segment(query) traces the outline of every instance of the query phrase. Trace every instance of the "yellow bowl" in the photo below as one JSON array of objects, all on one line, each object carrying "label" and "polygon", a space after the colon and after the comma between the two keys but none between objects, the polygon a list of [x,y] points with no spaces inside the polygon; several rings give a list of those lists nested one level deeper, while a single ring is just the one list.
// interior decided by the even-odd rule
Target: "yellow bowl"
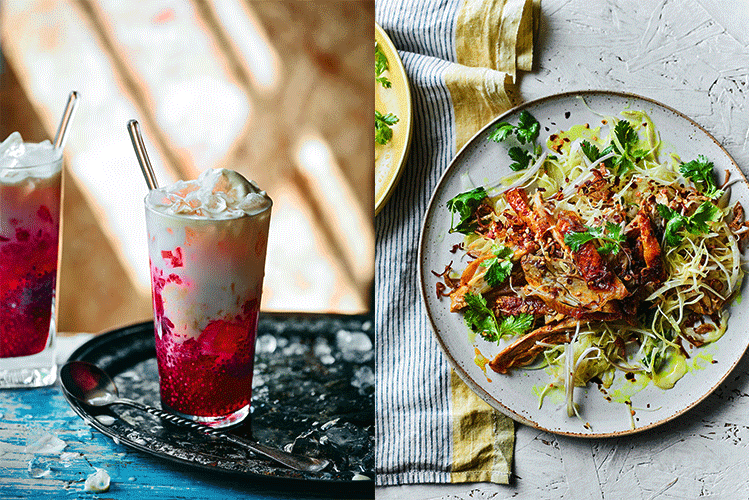
[{"label": "yellow bowl", "polygon": [[409,83],[401,60],[389,37],[379,25],[375,24],[375,39],[381,50],[388,59],[389,69],[385,74],[392,83],[391,88],[385,88],[375,81],[375,109],[384,114],[391,113],[395,114],[400,120],[393,126],[393,138],[385,145],[375,144],[375,215],[378,214],[391,195],[401,176],[410,148],[413,127],[412,108],[412,101]]}]

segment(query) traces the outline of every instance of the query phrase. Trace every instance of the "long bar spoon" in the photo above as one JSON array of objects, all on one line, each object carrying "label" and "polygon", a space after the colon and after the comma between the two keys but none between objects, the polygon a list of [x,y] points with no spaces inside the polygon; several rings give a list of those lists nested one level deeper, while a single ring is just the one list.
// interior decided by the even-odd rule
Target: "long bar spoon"
[{"label": "long bar spoon", "polygon": [[84,404],[95,407],[100,407],[118,404],[125,405],[142,410],[172,423],[197,430],[205,434],[219,438],[240,446],[295,470],[310,472],[318,472],[322,470],[329,464],[328,460],[295,455],[255,442],[230,434],[223,433],[206,425],[187,419],[129,399],[119,397],[118,389],[111,378],[102,369],[91,363],[80,361],[70,361],[60,368],[60,380],[63,390],[73,398]]}]

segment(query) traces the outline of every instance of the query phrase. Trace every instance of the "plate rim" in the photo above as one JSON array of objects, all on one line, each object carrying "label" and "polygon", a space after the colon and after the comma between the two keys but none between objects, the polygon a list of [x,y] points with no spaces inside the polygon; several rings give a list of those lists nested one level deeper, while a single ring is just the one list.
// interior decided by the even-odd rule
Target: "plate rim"
[{"label": "plate rim", "polygon": [[444,181],[456,167],[456,163],[485,131],[508,116],[516,114],[525,109],[548,101],[579,97],[587,95],[608,96],[625,99],[634,99],[644,101],[670,112],[685,120],[714,142],[733,165],[745,184],[749,185],[749,181],[736,161],[719,141],[701,125],[687,115],[668,105],[654,99],[634,93],[600,89],[582,89],[551,94],[518,104],[497,116],[479,129],[461,148],[453,157],[435,185],[422,219],[418,245],[417,264],[421,301],[430,324],[432,333],[453,370],[465,384],[489,405],[515,421],[543,431],[558,435],[591,439],[620,437],[650,430],[680,417],[703,401],[719,387],[737,367],[749,349],[749,339],[734,362],[726,369],[722,377],[706,391],[692,402],[673,414],[656,422],[634,428],[612,432],[596,433],[577,432],[558,429],[549,429],[520,415],[508,407],[478,384],[462,367],[448,350],[445,342],[437,332],[437,326],[428,305],[426,275],[424,268],[425,238],[429,216],[435,209],[437,194]]},{"label": "plate rim", "polygon": [[[407,158],[409,154],[413,135],[413,101],[411,93],[410,84],[406,72],[396,48],[385,31],[379,24],[375,22],[375,40],[379,42],[383,42],[389,54],[388,61],[390,65],[390,71],[395,70],[403,80],[405,84],[403,88],[404,95],[407,112],[406,131],[406,139],[403,148],[398,156],[397,162],[394,168],[389,169],[388,182],[384,184],[379,193],[375,189],[375,216],[378,215],[392,195],[396,186],[402,176]],[[395,64],[391,64],[391,59],[390,54],[392,58]]]}]

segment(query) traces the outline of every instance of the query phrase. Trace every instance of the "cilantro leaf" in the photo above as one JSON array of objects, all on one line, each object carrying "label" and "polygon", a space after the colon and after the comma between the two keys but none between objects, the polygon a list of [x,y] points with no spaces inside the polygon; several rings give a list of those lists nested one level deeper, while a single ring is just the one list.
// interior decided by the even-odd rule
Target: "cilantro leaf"
[{"label": "cilantro leaf", "polygon": [[498,286],[508,278],[512,271],[513,266],[511,261],[493,258],[481,263],[482,267],[486,264],[489,268],[484,276],[484,278],[490,286],[494,287]]},{"label": "cilantro leaf", "polygon": [[[539,134],[540,130],[540,124],[527,110],[523,110],[519,115],[518,120],[518,125],[513,125],[507,122],[501,122],[497,124],[494,130],[490,132],[488,139],[495,142],[503,142],[513,133],[520,144],[528,144],[533,145]],[[517,146],[509,148],[508,154],[513,161],[509,167],[514,171],[519,171],[527,168],[535,156],[540,156],[541,152],[541,148],[539,144],[531,152],[523,149]]]},{"label": "cilantro leaf", "polygon": [[590,161],[593,162],[597,161],[602,155],[598,147],[595,146],[586,140],[581,142],[581,148],[583,152]]},{"label": "cilantro leaf", "polygon": [[505,316],[499,326],[499,336],[508,335],[516,335],[525,334],[532,326],[534,322],[534,318],[533,315],[525,313],[521,313],[516,316]]},{"label": "cilantro leaf", "polygon": [[392,113],[384,115],[375,109],[375,141],[379,144],[384,145],[391,140],[393,132],[390,127],[399,121],[398,117]]},{"label": "cilantro leaf", "polygon": [[612,152],[616,155],[606,162],[608,167],[616,167],[616,174],[620,176],[634,169],[635,163],[649,154],[649,151],[641,149],[633,150],[638,144],[639,139],[637,133],[628,120],[619,120],[614,128],[614,134],[615,140],[601,152],[601,156]]},{"label": "cilantro leaf", "polygon": [[540,124],[527,110],[523,110],[519,115],[518,120],[518,125],[513,125],[507,122],[500,122],[490,134],[488,139],[497,142],[501,142],[507,139],[513,132],[517,139],[521,144],[532,143],[537,139],[540,131]]},{"label": "cilantro leaf", "polygon": [[505,140],[512,133],[515,128],[513,125],[506,122],[500,122],[496,127],[489,135],[488,139],[495,142],[501,142]]},{"label": "cilantro leaf", "polygon": [[625,120],[619,120],[615,126],[614,133],[620,144],[625,150],[621,152],[627,152],[629,148],[639,140],[636,131],[632,127],[629,121]]},{"label": "cilantro leaf", "polygon": [[468,328],[472,331],[491,341],[497,341],[500,337],[500,326],[493,312],[487,307],[487,303],[484,297],[479,294],[466,293],[464,297],[467,306],[464,313],[464,320]]},{"label": "cilantro leaf", "polygon": [[697,159],[684,163],[680,167],[680,173],[686,177],[691,179],[704,195],[710,198],[714,198],[721,195],[724,192],[717,187],[713,174],[713,163],[704,156],[700,154]]},{"label": "cilantro leaf", "polygon": [[532,143],[535,141],[539,134],[540,129],[540,125],[536,119],[526,110],[522,110],[519,116],[518,125],[515,129],[515,133],[518,139],[521,144]]},{"label": "cilantro leaf", "polygon": [[376,77],[375,80],[379,83],[385,88],[390,88],[392,87],[392,83],[390,81],[387,77]]},{"label": "cilantro leaf", "polygon": [[634,160],[637,161],[641,160],[648,156],[650,154],[650,150],[644,149],[638,149],[634,151],[631,154]]},{"label": "cilantro leaf", "polygon": [[515,146],[510,148],[508,152],[509,156],[514,162],[508,167],[515,172],[526,169],[529,165],[533,158],[531,153],[519,147]]},{"label": "cilantro leaf", "polygon": [[488,306],[485,298],[479,294],[466,293],[465,300],[467,307],[464,313],[464,320],[468,328],[472,331],[480,335],[487,341],[498,342],[503,335],[518,335],[526,333],[532,326],[535,318],[530,314],[522,313],[516,316],[510,316],[504,317],[500,323],[494,314]]},{"label": "cilantro leaf", "polygon": [[484,280],[492,287],[497,287],[509,277],[513,269],[513,265],[509,258],[514,254],[513,250],[507,247],[499,245],[493,245],[492,248],[495,257],[482,261],[480,265],[488,268],[484,276]]},{"label": "cilantro leaf", "polygon": [[[449,232],[459,232],[465,234],[470,234],[473,230],[473,216],[475,211],[487,195],[486,191],[483,187],[479,187],[470,191],[459,194],[447,202],[447,208],[452,212],[453,216],[451,220],[451,227]],[[454,222],[454,216],[457,212],[461,219],[456,226]]]},{"label": "cilantro leaf", "polygon": [[664,238],[665,242],[672,246],[676,246],[682,241],[682,237],[678,233],[682,228],[693,234],[697,235],[705,233],[710,229],[707,222],[714,222],[720,220],[722,213],[720,209],[709,201],[704,201],[691,216],[684,216],[665,205],[659,204],[657,206],[659,213],[667,222],[664,234]]},{"label": "cilantro leaf", "polygon": [[502,245],[492,245],[492,252],[499,258],[504,259],[508,259],[514,255],[514,251],[510,248]]},{"label": "cilantro leaf", "polygon": [[676,246],[680,243],[681,239],[677,234],[684,225],[686,218],[677,212],[667,206],[662,204],[658,204],[657,209],[659,213],[667,222],[664,233],[664,238],[665,242],[672,246]]},{"label": "cilantro leaf", "polygon": [[375,63],[376,81],[380,83],[384,88],[390,88],[392,84],[387,77],[383,77],[382,75],[385,71],[389,70],[389,64],[386,55],[382,51],[377,43],[375,41]]},{"label": "cilantro leaf", "polygon": [[688,219],[687,229],[694,234],[699,234],[708,232],[710,228],[706,223],[720,220],[722,213],[720,209],[709,201],[704,201],[698,208]]},{"label": "cilantro leaf", "polygon": [[564,239],[565,243],[574,251],[578,251],[582,246],[590,241],[594,240],[596,238],[588,231],[583,232],[570,232],[564,235]]},{"label": "cilantro leaf", "polygon": [[625,174],[630,171],[634,170],[634,162],[627,156],[623,155],[617,158],[616,158],[614,163],[618,167],[617,171],[617,175],[621,176]]},{"label": "cilantro leaf", "polygon": [[590,241],[597,240],[602,243],[597,248],[598,254],[610,254],[614,255],[618,254],[621,243],[625,241],[625,237],[622,231],[622,227],[611,222],[606,222],[605,227],[590,227],[586,226],[586,230],[578,232],[574,231],[567,233],[564,237],[565,243],[574,251],[578,251],[585,244]]}]

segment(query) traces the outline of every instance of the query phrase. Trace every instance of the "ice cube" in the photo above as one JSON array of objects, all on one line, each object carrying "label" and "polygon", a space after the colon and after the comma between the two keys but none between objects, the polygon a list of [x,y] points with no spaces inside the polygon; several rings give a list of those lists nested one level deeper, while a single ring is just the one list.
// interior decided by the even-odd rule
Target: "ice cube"
[{"label": "ice cube", "polygon": [[269,334],[263,334],[257,338],[256,346],[256,350],[258,353],[269,354],[274,353],[278,345],[277,339],[273,335]]},{"label": "ice cube", "polygon": [[17,158],[23,155],[25,151],[24,142],[19,132],[12,132],[0,145],[0,157],[13,157]]},{"label": "ice cube", "polygon": [[28,466],[28,473],[31,478],[38,479],[47,476],[51,474],[51,470],[49,462],[45,459],[38,457],[34,457],[29,461]]},{"label": "ice cube", "polygon": [[25,154],[19,158],[23,165],[28,166],[43,165],[41,164],[51,163],[59,159],[61,152],[54,149],[50,141],[46,140],[41,143],[35,144],[30,143],[25,145]]},{"label": "ice cube", "polygon": [[28,453],[34,453],[42,455],[59,454],[67,446],[66,443],[54,434],[44,429],[38,436],[30,436],[27,441],[27,445],[25,451]]},{"label": "ice cube", "polygon": [[351,332],[347,330],[339,330],[336,334],[337,345],[344,359],[349,362],[357,362],[362,363],[370,360],[374,354],[372,349],[373,345],[369,336],[363,332]]},{"label": "ice cube", "polygon": [[110,475],[104,470],[96,467],[96,471],[88,476],[85,481],[84,487],[84,491],[99,493],[108,491],[110,486]]},{"label": "ice cube", "polygon": [[375,381],[374,371],[368,366],[363,366],[354,371],[353,378],[351,381],[351,386],[358,388],[361,395],[365,395],[370,389],[374,387]]}]

